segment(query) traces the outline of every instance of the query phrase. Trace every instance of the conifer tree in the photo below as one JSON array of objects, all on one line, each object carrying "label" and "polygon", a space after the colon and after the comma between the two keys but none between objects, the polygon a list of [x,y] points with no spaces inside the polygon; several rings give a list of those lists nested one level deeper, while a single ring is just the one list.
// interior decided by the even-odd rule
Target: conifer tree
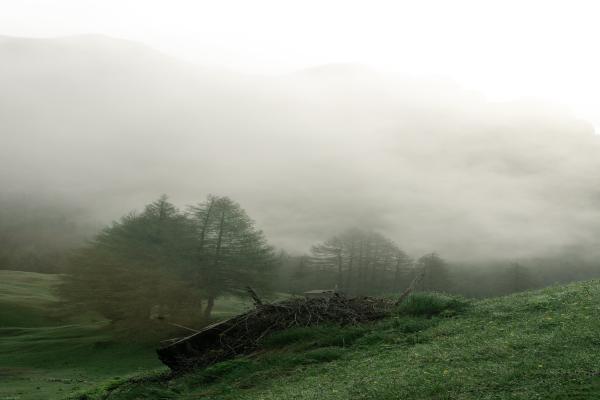
[{"label": "conifer tree", "polygon": [[311,264],[315,274],[319,275],[321,284],[326,284],[332,286],[337,285],[339,289],[350,294],[356,294],[379,293],[396,290],[403,286],[403,281],[409,278],[406,270],[412,263],[409,257],[390,240],[379,233],[357,229],[351,229],[312,247]]},{"label": "conifer tree", "polygon": [[273,250],[267,243],[262,231],[257,230],[254,223],[239,205],[227,197],[220,197],[210,195],[206,201],[190,208],[189,213],[193,222],[196,240],[194,262],[197,273],[201,278],[203,289],[206,299],[206,306],[204,310],[204,318],[209,320],[216,299],[225,294],[239,294],[247,285],[259,289],[268,287],[268,275],[276,265]]},{"label": "conifer tree", "polygon": [[446,262],[436,253],[432,253],[423,256],[416,262],[416,269],[422,271],[423,275],[419,286],[421,290],[428,291],[448,291],[452,289],[452,286]]}]

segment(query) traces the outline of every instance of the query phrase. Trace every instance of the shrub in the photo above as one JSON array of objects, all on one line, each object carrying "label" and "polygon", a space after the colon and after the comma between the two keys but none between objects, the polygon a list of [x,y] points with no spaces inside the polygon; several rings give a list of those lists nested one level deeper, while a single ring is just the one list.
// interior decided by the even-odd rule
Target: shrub
[{"label": "shrub", "polygon": [[401,315],[420,316],[430,317],[436,315],[447,316],[451,316],[463,310],[468,306],[468,302],[462,298],[439,293],[420,292],[412,294],[405,299],[398,307],[398,311]]}]

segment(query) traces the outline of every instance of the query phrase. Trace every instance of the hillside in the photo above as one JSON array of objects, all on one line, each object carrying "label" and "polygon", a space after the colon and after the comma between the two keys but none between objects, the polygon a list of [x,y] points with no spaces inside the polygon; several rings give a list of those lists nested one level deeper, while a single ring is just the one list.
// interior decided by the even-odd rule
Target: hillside
[{"label": "hillside", "polygon": [[0,399],[58,399],[75,390],[79,390],[112,377],[138,370],[146,370],[160,365],[155,359],[152,348],[115,342],[103,329],[107,323],[94,315],[75,315],[63,306],[55,295],[54,288],[61,282],[61,276],[17,271],[0,271],[0,375],[3,383],[0,387]]},{"label": "hillside", "polygon": [[[350,328],[318,328],[297,330],[276,335],[265,342],[267,352],[218,364],[210,368],[168,380],[162,374],[145,374],[129,380],[111,383],[81,397],[99,399],[262,399],[528,399],[590,399],[600,397],[600,322],[597,317],[600,306],[600,281],[589,281],[499,298],[473,302],[464,307],[457,307],[462,302],[437,295],[420,295],[397,316],[375,325]],[[430,318],[420,315],[429,311],[443,311]]]},{"label": "hillside", "polygon": [[[143,398],[178,399],[398,399],[590,399],[600,395],[600,322],[597,317],[600,306],[600,281],[590,281],[475,302],[467,302],[439,295],[418,294],[397,316],[375,324],[347,328],[327,327],[294,330],[273,335],[264,342],[265,351],[253,356],[223,362],[207,369],[168,380],[151,347],[118,342],[102,329],[105,323],[96,317],[69,314],[54,295],[53,288],[60,282],[61,276],[9,271],[0,271],[0,399],[59,399],[64,397],[114,400]],[[220,311],[224,316],[245,305],[226,303]]]},{"label": "hillside", "polygon": [[[36,400],[58,399],[94,386],[104,381],[156,369],[164,370],[155,353],[156,344],[140,343],[135,339],[128,341],[114,337],[106,328],[108,322],[93,314],[81,315],[61,302],[54,290],[61,282],[63,276],[28,272],[0,270],[0,383],[0,399]],[[218,303],[214,311],[215,318],[225,318],[248,307],[248,301],[227,298]]]},{"label": "hillside", "polygon": [[0,381],[0,399],[26,400],[31,399],[59,399],[70,393],[122,374],[159,367],[152,347],[119,343],[103,330],[106,322],[93,315],[75,315],[62,305],[53,290],[61,282],[61,276],[26,272],[0,270]]}]

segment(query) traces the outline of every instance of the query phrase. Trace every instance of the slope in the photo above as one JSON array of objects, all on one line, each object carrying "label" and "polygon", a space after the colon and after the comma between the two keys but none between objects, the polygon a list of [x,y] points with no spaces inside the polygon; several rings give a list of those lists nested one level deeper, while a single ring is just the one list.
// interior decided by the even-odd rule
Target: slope
[{"label": "slope", "polygon": [[73,315],[54,294],[54,288],[61,282],[61,276],[17,271],[0,271],[0,382],[0,399],[53,399],[60,398],[75,390],[79,390],[115,376],[160,366],[152,347],[118,343],[104,329],[106,322],[94,315]]},{"label": "slope", "polygon": [[396,316],[378,324],[351,328],[318,328],[293,331],[272,337],[265,342],[266,350],[251,357],[240,358],[172,379],[160,374],[145,375],[97,390],[81,398],[124,399],[146,398],[179,399],[374,399],[587,399],[600,397],[600,322],[597,317],[600,306],[600,281],[589,281],[470,303],[467,307],[456,307],[461,301],[438,295],[419,294],[412,299],[413,307],[407,307]]}]

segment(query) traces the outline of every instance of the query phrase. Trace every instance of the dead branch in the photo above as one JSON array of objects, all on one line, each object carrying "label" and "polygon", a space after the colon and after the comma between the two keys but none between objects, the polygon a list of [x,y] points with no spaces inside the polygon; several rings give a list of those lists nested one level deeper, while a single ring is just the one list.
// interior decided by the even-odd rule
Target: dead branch
[{"label": "dead branch", "polygon": [[247,286],[246,289],[252,298],[254,302],[255,306],[263,305],[263,303],[262,301],[253,288],[249,286]]},{"label": "dead branch", "polygon": [[425,270],[423,268],[415,277],[408,287],[403,291],[397,300],[395,304],[396,305],[397,305],[401,304],[404,299],[413,291],[416,286],[423,278],[425,274]]},{"label": "dead branch", "polygon": [[201,332],[195,329],[191,328],[179,324],[167,322],[165,322],[169,325],[180,328],[196,333],[197,333]]},{"label": "dead branch", "polygon": [[257,350],[264,339],[271,333],[295,327],[305,327],[326,324],[348,325],[377,320],[389,315],[395,306],[394,300],[366,297],[349,298],[341,295],[328,298],[295,298],[273,303],[257,303],[258,307],[232,318],[210,325],[191,335],[158,349],[158,354],[161,361],[175,371],[199,366],[203,367],[242,354],[249,354]]}]

